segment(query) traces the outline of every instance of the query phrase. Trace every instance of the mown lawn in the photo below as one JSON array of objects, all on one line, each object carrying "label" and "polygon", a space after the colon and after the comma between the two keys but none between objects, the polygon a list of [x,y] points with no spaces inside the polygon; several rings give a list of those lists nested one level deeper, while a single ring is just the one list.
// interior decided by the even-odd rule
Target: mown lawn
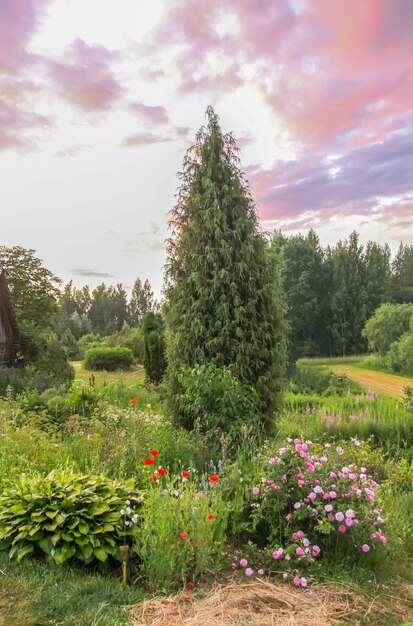
[{"label": "mown lawn", "polygon": [[143,365],[138,365],[135,369],[127,371],[105,372],[107,371],[92,371],[83,369],[82,361],[72,361],[71,364],[75,371],[75,378],[88,382],[93,374],[96,384],[111,384],[123,382],[130,386],[141,383],[143,382],[145,374]]},{"label": "mown lawn", "polygon": [[299,361],[306,365],[311,365],[326,368],[338,375],[345,375],[349,378],[357,382],[365,388],[376,392],[394,397],[404,397],[403,389],[408,386],[412,386],[413,382],[412,378],[382,371],[369,369],[364,364],[365,356],[355,356],[349,357],[302,359]]}]

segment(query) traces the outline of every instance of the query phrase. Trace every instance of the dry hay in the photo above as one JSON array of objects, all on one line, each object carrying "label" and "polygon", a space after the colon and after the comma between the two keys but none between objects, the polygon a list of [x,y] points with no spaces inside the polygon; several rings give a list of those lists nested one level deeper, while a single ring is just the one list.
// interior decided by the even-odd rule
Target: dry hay
[{"label": "dry hay", "polygon": [[[356,593],[348,587],[334,588],[330,586],[316,586],[309,593],[286,586],[273,584],[264,580],[257,580],[249,583],[222,585],[215,585],[213,590],[203,596],[186,592],[170,597],[153,597],[127,610],[134,626],[330,626],[345,622],[356,625],[361,620],[375,624],[379,623],[378,616],[383,617],[383,611],[388,614],[389,597],[369,598]],[[406,603],[393,603],[390,615],[399,614],[401,618],[406,616]]]}]

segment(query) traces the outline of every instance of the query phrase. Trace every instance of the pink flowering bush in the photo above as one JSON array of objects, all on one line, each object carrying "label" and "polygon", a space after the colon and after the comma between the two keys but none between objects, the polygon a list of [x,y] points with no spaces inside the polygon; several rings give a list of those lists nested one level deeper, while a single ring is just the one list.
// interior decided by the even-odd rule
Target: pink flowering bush
[{"label": "pink flowering bush", "polygon": [[273,454],[262,456],[258,469],[260,480],[248,489],[247,502],[253,537],[262,547],[271,546],[273,559],[279,562],[283,560],[292,561],[298,564],[310,563],[322,556],[333,552],[349,559],[362,558],[383,549],[387,542],[384,529],[385,523],[378,502],[379,485],[367,471],[369,448],[363,443],[314,443],[296,438],[287,440],[286,445],[277,449]]}]

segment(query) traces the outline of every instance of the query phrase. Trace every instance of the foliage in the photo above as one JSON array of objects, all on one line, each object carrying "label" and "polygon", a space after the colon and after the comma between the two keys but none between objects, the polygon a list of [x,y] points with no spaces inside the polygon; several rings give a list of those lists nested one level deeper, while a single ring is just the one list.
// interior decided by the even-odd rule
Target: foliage
[{"label": "foliage", "polygon": [[327,369],[320,366],[308,365],[298,362],[296,366],[290,382],[290,388],[296,393],[315,393],[319,395],[338,395],[347,393],[350,388],[356,389],[357,385],[353,383],[345,375],[337,376]]},{"label": "foliage", "polygon": [[128,369],[133,365],[134,361],[133,353],[130,349],[118,347],[114,348],[101,347],[88,349],[85,353],[85,357],[83,363],[84,369],[93,370],[100,370],[113,371],[119,369]]},{"label": "foliage", "polygon": [[383,356],[388,352],[392,343],[400,338],[405,333],[409,330],[410,321],[413,316],[413,304],[392,304],[386,303],[379,307],[371,318],[367,322],[363,331],[364,335],[367,339],[370,352],[377,352]]},{"label": "foliage", "polygon": [[[114,347],[124,347],[130,349],[138,363],[142,363],[144,358],[144,342],[141,331],[135,328],[132,328],[126,321],[123,325],[121,330],[105,338],[103,342],[103,346]],[[93,348],[98,346],[89,346]]]},{"label": "foliage", "polygon": [[164,375],[166,367],[165,349],[164,332],[163,325],[159,315],[155,315],[155,313],[150,311],[145,314],[142,323],[142,333],[144,341],[144,360],[145,376],[146,382],[158,384],[160,383]]},{"label": "foliage", "polygon": [[42,261],[35,256],[35,250],[27,249],[17,246],[10,248],[0,245],[0,266],[5,269],[7,283],[10,291],[18,322],[24,321],[41,328],[49,328],[52,315],[57,312],[58,286],[62,281],[42,265]]},{"label": "foliage", "polygon": [[147,278],[143,284],[140,278],[137,278],[132,289],[131,296],[127,309],[128,320],[132,327],[139,327],[147,313],[154,310],[154,294]]},{"label": "foliage", "polygon": [[278,232],[272,241],[273,248],[281,253],[282,265],[282,281],[287,304],[288,318],[290,326],[290,341],[289,345],[290,361],[294,362],[299,356],[311,356],[323,351],[328,351],[328,345],[323,345],[323,339],[327,334],[320,335],[321,321],[326,314],[326,284],[328,284],[328,278],[325,274],[324,252],[321,248],[318,237],[314,231],[310,230],[305,238],[301,235],[286,237]]},{"label": "foliage", "polygon": [[135,488],[133,482],[123,483],[108,480],[104,475],[93,476],[79,475],[69,470],[52,471],[45,477],[41,475],[26,476],[22,474],[7,486],[0,497],[0,547],[8,550],[10,559],[15,557],[19,560],[39,549],[46,553],[58,564],[72,557],[87,563],[94,560],[105,561],[110,553],[114,557],[117,553],[117,546],[122,536],[119,531],[120,509]]},{"label": "foliage", "polygon": [[121,284],[116,285],[116,287],[111,286],[107,287],[103,282],[95,288],[92,293],[92,298],[88,315],[93,327],[94,332],[106,335],[111,334],[121,329],[127,317],[127,295],[125,290]]},{"label": "foliage", "polygon": [[[220,563],[227,521],[228,509],[221,497],[218,484],[211,483],[205,478],[201,490],[196,482],[198,478],[185,469],[179,475],[171,478],[161,473],[158,468],[154,470],[153,476],[155,480],[146,495],[141,512],[142,521],[138,531],[136,552],[141,560],[141,573],[155,590],[178,588],[193,582]],[[152,473],[154,466],[148,466],[148,470]]]},{"label": "foliage", "polygon": [[235,375],[243,384],[254,385],[259,396],[262,419],[267,428],[271,425],[273,412],[280,403],[285,360],[285,338],[284,305],[281,292],[277,259],[259,230],[257,216],[248,186],[239,167],[238,152],[232,135],[223,135],[215,113],[210,106],[207,110],[208,124],[198,132],[195,145],[186,153],[177,203],[172,213],[172,235],[168,245],[168,257],[166,267],[166,302],[168,381],[167,387],[170,411],[178,419],[178,409],[175,398],[180,389],[176,374],[181,366],[190,367],[212,363],[219,367],[233,365]]},{"label": "foliage", "polygon": [[198,422],[205,428],[212,431],[223,430],[236,442],[246,432],[251,433],[259,440],[262,435],[259,410],[259,402],[256,391],[250,386],[243,385],[233,373],[233,368],[227,367],[218,367],[210,363],[210,365],[199,365],[192,368],[182,368],[178,374],[178,379],[182,388],[182,393],[177,396],[176,400],[180,413],[180,421],[188,428],[195,428]]},{"label": "foliage", "polygon": [[369,475],[370,452],[367,446],[349,444],[345,442],[321,444],[296,438],[287,440],[286,445],[275,450],[266,450],[259,459],[257,469],[251,481],[244,485],[245,509],[246,518],[241,529],[249,538],[263,547],[268,546],[272,555],[272,559],[289,567],[298,567],[310,564],[320,556],[334,554],[335,559],[350,561],[365,560],[367,554],[381,555],[386,541],[383,514],[378,503],[379,484]]},{"label": "foliage", "polygon": [[401,373],[409,376],[413,376],[413,328],[411,331],[404,334],[396,341],[392,343],[385,359],[387,365],[392,371]]}]

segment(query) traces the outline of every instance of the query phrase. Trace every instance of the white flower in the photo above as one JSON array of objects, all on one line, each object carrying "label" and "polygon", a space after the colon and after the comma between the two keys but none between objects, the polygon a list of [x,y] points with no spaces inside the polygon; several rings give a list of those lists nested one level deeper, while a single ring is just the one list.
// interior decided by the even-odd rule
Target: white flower
[{"label": "white flower", "polygon": [[120,510],[120,515],[123,516],[125,515],[125,510],[123,509]]},{"label": "white flower", "polygon": [[126,503],[125,503],[127,507],[129,507],[131,503],[130,504],[130,500],[126,500]]}]

